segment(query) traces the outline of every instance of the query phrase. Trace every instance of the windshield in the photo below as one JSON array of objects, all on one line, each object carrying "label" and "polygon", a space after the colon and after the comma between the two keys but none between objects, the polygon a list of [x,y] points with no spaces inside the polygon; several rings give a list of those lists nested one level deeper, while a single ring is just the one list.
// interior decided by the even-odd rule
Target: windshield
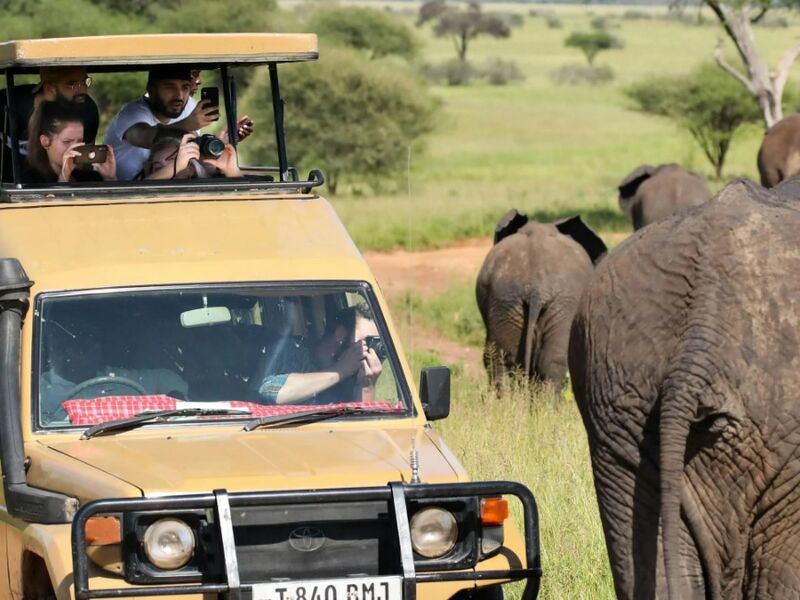
[{"label": "windshield", "polygon": [[[91,425],[146,412],[205,406],[217,409],[242,409],[213,419],[237,419],[284,414],[316,407],[357,407],[368,409],[407,411],[408,404],[396,365],[393,347],[364,287],[357,284],[347,287],[316,286],[290,289],[217,287],[40,296],[37,307],[37,369],[34,384],[34,414],[39,425],[46,428]],[[208,421],[208,416],[194,415],[186,419]]]}]

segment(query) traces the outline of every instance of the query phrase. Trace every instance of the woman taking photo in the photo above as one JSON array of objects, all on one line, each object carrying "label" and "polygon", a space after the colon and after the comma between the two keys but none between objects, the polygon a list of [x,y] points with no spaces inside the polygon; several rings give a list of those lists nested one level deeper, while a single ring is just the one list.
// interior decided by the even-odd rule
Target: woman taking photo
[{"label": "woman taking photo", "polygon": [[22,181],[28,183],[44,183],[116,180],[116,164],[112,148],[108,145],[105,162],[90,163],[85,167],[76,167],[76,158],[82,155],[77,149],[83,145],[84,126],[82,120],[82,108],[75,103],[63,101],[42,101],[31,116],[28,155]]}]

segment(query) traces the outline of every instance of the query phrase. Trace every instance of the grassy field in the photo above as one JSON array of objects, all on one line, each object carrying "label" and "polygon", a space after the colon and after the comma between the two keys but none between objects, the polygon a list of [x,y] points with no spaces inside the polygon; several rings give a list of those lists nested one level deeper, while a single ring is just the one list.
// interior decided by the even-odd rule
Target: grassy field
[{"label": "grassy field", "polygon": [[[400,194],[374,197],[339,195],[333,202],[361,249],[416,248],[445,246],[455,239],[490,235],[497,218],[510,207],[517,207],[544,219],[579,211],[598,229],[620,231],[629,227],[616,206],[616,185],[628,172],[641,163],[678,162],[707,176],[713,189],[719,189],[725,182],[711,180],[712,170],[696,144],[668,120],[635,112],[621,91],[624,85],[656,73],[682,74],[710,58],[721,29],[709,20],[706,25],[689,25],[667,20],[624,20],[619,18],[625,7],[548,6],[535,8],[556,12],[563,23],[562,29],[549,29],[543,18],[527,16],[532,5],[507,5],[498,8],[525,14],[524,26],[514,29],[510,39],[477,38],[470,47],[469,60],[480,65],[492,56],[515,61],[525,76],[525,81],[507,86],[490,86],[482,82],[463,87],[433,86],[433,93],[442,101],[438,126],[423,152],[411,150],[409,168]],[[579,51],[564,47],[563,40],[573,30],[588,30],[593,17],[602,14],[616,15],[614,33],[624,39],[625,49],[601,53],[595,62],[611,66],[618,76],[612,84],[592,87],[553,84],[548,73],[562,65],[584,61]],[[725,177],[745,176],[757,179],[755,158],[762,133],[760,126],[752,126],[735,139],[725,170]],[[757,42],[773,66],[783,51],[795,43],[798,29],[795,25],[787,28],[756,28]],[[416,30],[424,43],[422,62],[440,63],[454,56],[451,40],[434,38],[428,27]],[[392,5],[412,23],[413,4],[405,2]]]}]

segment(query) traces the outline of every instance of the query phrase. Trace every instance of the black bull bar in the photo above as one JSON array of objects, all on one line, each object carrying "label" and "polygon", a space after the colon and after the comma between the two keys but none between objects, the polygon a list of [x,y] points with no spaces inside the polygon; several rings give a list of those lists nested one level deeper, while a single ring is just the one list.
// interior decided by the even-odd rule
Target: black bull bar
[{"label": "black bull bar", "polygon": [[[190,594],[220,594],[231,600],[239,600],[241,591],[250,591],[250,584],[240,584],[230,508],[330,502],[388,501],[393,508],[400,548],[404,600],[416,600],[416,583],[454,581],[498,580],[527,580],[521,600],[533,600],[537,597],[542,572],[541,568],[537,506],[533,495],[527,487],[516,482],[497,481],[445,484],[407,484],[395,482],[379,487],[264,492],[229,493],[221,489],[212,493],[152,498],[108,499],[87,502],[75,515],[72,530],[72,547],[75,593],[76,599],[111,598]],[[170,509],[175,510],[214,509],[219,527],[225,566],[226,582],[171,585],[152,585],[111,589],[89,590],[88,557],[86,551],[85,526],[88,519],[97,514]],[[524,530],[526,567],[505,570],[416,573],[412,550],[406,500],[445,498],[451,496],[472,497],[513,495],[521,501],[524,511]]]}]

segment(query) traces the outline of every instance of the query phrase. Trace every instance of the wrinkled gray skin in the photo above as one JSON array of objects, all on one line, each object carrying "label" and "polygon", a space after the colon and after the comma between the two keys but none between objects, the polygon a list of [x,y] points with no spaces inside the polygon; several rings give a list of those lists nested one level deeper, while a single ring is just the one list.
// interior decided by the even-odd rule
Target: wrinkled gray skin
[{"label": "wrinkled gray skin", "polygon": [[567,367],[566,358],[569,329],[580,294],[593,268],[592,258],[596,259],[607,250],[601,240],[576,217],[554,224],[532,222],[513,209],[499,223],[496,231],[495,244],[486,257],[477,279],[476,298],[486,330],[484,361],[490,380],[500,389],[505,374],[518,369],[528,377],[552,383],[557,393],[562,389]]},{"label": "wrinkled gray skin", "polygon": [[618,186],[620,208],[631,217],[634,231],[667,217],[689,207],[700,205],[713,197],[705,181],[700,175],[686,170],[677,164],[672,163],[657,166],[641,165],[628,174]]},{"label": "wrinkled gray skin", "polygon": [[800,173],[800,114],[795,114],[783,119],[769,129],[765,136],[758,153],[757,162],[762,186],[769,188]]},{"label": "wrinkled gray skin", "polygon": [[717,599],[800,598],[800,292],[800,204],[787,198],[800,198],[800,184],[788,182],[770,192],[751,182],[735,181],[706,204],[643,229],[624,242],[597,267],[578,308],[570,336],[569,363],[574,393],[587,431],[598,501],[617,594],[622,599],[678,598]]}]

